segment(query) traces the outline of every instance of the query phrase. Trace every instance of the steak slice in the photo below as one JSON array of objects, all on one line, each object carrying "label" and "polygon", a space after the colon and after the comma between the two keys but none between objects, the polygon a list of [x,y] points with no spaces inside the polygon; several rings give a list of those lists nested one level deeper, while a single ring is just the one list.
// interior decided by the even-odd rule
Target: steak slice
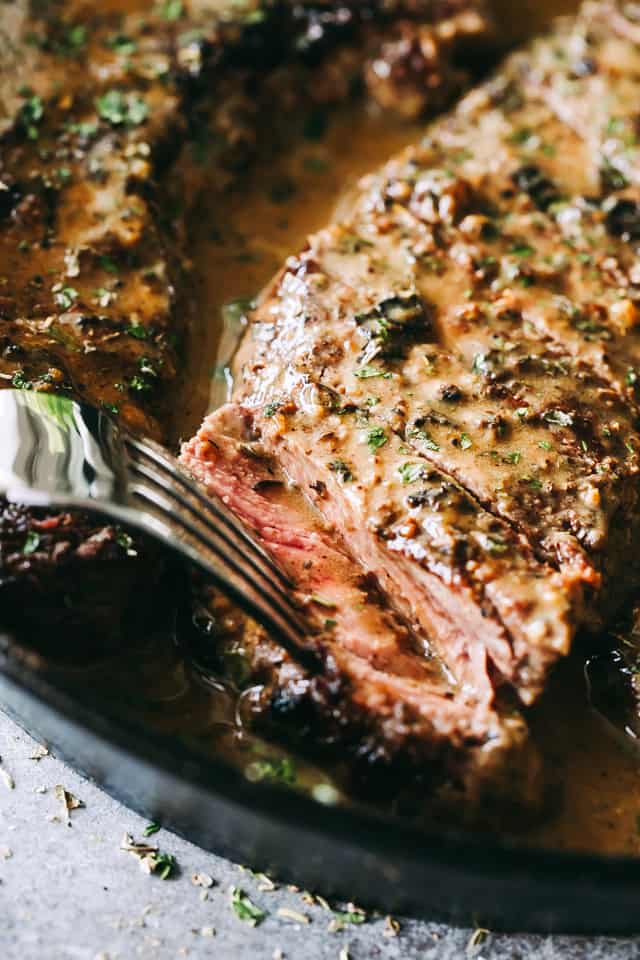
[{"label": "steak slice", "polygon": [[[64,394],[103,406],[132,430],[166,440],[191,312],[185,225],[194,185],[183,181],[193,171],[185,159],[196,147],[211,146],[209,179],[224,184],[248,163],[263,141],[267,113],[286,95],[289,109],[306,113],[346,97],[370,60],[383,56],[379,45],[398,31],[432,34],[435,62],[412,73],[408,57],[403,80],[418,89],[427,76],[434,97],[423,96],[423,108],[436,107],[463,79],[456,67],[446,68],[459,42],[470,42],[484,30],[480,8],[463,0],[325,5],[288,3],[216,4],[195,0],[182,4],[122,3],[118,0],[92,5],[80,0],[54,0],[33,10],[25,0],[0,10],[0,258],[4,266],[0,294],[0,385]],[[38,589],[38,605],[24,621],[25,640],[55,646],[60,633],[100,647],[117,638],[130,611],[123,583],[128,580],[152,594],[160,566],[153,547],[86,515],[47,515],[3,505],[0,571],[4,626],[15,627],[25,594]],[[60,583],[72,571],[77,590],[63,591]]]},{"label": "steak slice", "polygon": [[433,651],[387,603],[372,580],[355,564],[343,541],[316,516],[300,494],[289,487],[279,465],[252,442],[251,416],[237,406],[227,406],[207,419],[196,437],[182,448],[182,463],[212,492],[220,496],[258,535],[262,544],[290,575],[308,615],[312,641],[325,666],[321,674],[309,676],[257,628],[245,632],[243,644],[251,672],[250,682],[265,684],[259,707],[272,720],[285,713],[307,727],[313,743],[336,741],[349,748],[364,766],[392,766],[399,762],[419,770],[423,787],[429,796],[457,797],[477,811],[485,799],[497,796],[530,808],[540,802],[540,765],[521,716],[496,703],[490,684],[456,685]]},{"label": "steak slice", "polygon": [[[368,503],[355,523],[351,518],[353,496],[331,479],[331,457],[345,460],[368,494],[373,484],[392,490],[394,473],[413,483],[430,464],[459,484],[488,515],[500,520],[518,537],[535,595],[537,580],[557,570],[547,582],[547,608],[565,611],[556,621],[534,619],[521,594],[508,616],[493,606],[505,632],[509,654],[489,635],[483,643],[493,664],[528,703],[541,691],[549,666],[567,650],[577,625],[594,626],[609,618],[638,586],[640,566],[628,561],[638,529],[638,414],[633,367],[621,370],[625,348],[624,312],[636,309],[630,297],[621,300],[616,283],[630,258],[623,241],[612,252],[606,199],[563,194],[565,187],[578,192],[592,182],[588,171],[573,184],[568,162],[548,151],[548,167],[523,163],[518,153],[534,131],[557,131],[560,148],[573,145],[577,169],[588,146],[538,98],[516,82],[523,65],[517,58],[479,94],[462,104],[452,119],[435,125],[421,144],[364,181],[360,193],[342,208],[341,221],[310,239],[307,249],[290,261],[262,297],[239,358],[236,397],[252,410],[261,437],[305,490],[313,489],[318,508],[342,530],[363,529],[353,542],[363,565],[374,568],[372,541],[381,530]],[[428,628],[414,592],[416,565],[392,586]],[[582,244],[590,249],[564,268],[564,249],[573,249],[571,225],[584,213]],[[459,648],[438,625],[434,638],[455,672]],[[593,263],[608,258],[616,279],[604,284]],[[606,334],[617,327],[619,348],[608,353]],[[397,500],[390,497],[390,514],[403,517]],[[412,536],[428,537],[426,517]],[[373,476],[367,466],[384,461],[381,471]]]}]

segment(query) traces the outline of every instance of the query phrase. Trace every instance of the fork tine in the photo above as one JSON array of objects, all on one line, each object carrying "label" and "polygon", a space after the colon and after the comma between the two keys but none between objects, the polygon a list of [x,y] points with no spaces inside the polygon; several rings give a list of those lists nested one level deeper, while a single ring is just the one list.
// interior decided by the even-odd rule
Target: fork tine
[{"label": "fork tine", "polygon": [[129,468],[132,472],[158,487],[163,494],[177,501],[179,505],[188,510],[198,524],[204,525],[211,536],[224,542],[232,553],[236,564],[242,561],[250,566],[256,576],[261,579],[264,588],[269,591],[274,591],[287,603],[291,602],[290,590],[284,590],[279,578],[273,578],[273,564],[266,565],[262,563],[262,554],[248,549],[248,546],[254,547],[252,541],[244,538],[238,542],[238,538],[234,538],[235,526],[231,531],[225,527],[225,519],[217,518],[218,522],[214,523],[209,517],[205,508],[199,505],[197,509],[183,494],[180,489],[169,485],[166,473],[160,476],[146,465],[131,460]]},{"label": "fork tine", "polygon": [[[176,515],[176,504],[165,495],[166,491],[157,489],[144,482],[130,485],[131,493],[144,502],[146,509],[153,508],[164,518],[169,518],[173,526],[179,525],[187,534],[195,539],[208,553],[209,562],[205,562],[200,551],[195,552],[194,558],[233,599],[255,619],[268,629],[275,630],[283,645],[297,661],[301,662],[309,669],[318,670],[318,660],[315,654],[303,645],[303,638],[308,632],[300,614],[289,595],[274,591],[273,586],[267,582],[266,590],[258,588],[254,577],[243,568],[230,553],[223,541],[222,549],[216,537],[209,532],[205,533],[182,515]],[[211,556],[217,563],[211,563]]]},{"label": "fork tine", "polygon": [[288,589],[293,585],[290,579],[274,561],[220,498],[203,493],[198,484],[188,477],[179,467],[177,463],[169,458],[163,450],[158,448],[149,441],[141,442],[126,435],[125,440],[126,445],[141,456],[150,460],[163,470],[173,481],[177,482],[191,494],[208,513],[213,513],[226,524],[228,528],[232,528],[247,544],[255,554],[259,554],[265,563]]}]

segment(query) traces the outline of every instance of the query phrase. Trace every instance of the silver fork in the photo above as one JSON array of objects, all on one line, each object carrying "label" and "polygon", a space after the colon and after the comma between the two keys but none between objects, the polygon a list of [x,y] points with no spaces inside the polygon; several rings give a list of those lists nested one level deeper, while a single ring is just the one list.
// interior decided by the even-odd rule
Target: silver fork
[{"label": "silver fork", "polygon": [[1,390],[0,395],[0,493],[9,500],[35,506],[50,506],[96,511],[126,525],[143,531],[193,562],[246,612],[268,629],[297,660],[313,667],[315,659],[303,642],[308,633],[302,615],[293,601],[292,585],[284,573],[222,501],[206,493],[183,472],[175,458],[158,443],[137,439],[120,429],[109,415],[94,407],[59,396],[20,390]]}]

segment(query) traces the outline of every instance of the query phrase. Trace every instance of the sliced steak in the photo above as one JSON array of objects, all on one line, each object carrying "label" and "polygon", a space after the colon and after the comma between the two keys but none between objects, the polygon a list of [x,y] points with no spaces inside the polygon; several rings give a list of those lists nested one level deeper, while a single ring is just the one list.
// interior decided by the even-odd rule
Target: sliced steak
[{"label": "sliced steak", "polygon": [[[275,101],[303,113],[346,97],[368,61],[380,55],[381,36],[401,20],[407,29],[431,28],[446,19],[450,38],[439,41],[439,63],[454,55],[458,36],[464,43],[481,30],[481,17],[461,17],[477,7],[462,0],[326,5],[258,2],[244,13],[236,4],[213,9],[208,2],[162,4],[106,2],[95,6],[79,0],[42,4],[35,15],[23,0],[0,11],[0,111],[0,258],[4,266],[0,295],[0,385],[66,394],[107,408],[131,430],[165,439],[191,310],[184,219],[195,188],[182,182],[191,169],[184,158],[210,137],[210,178],[225,183],[253,158]],[[135,584],[155,580],[156,568],[152,547],[137,540],[130,550],[119,547],[117,531],[88,516],[54,518],[75,550],[74,575],[87,589],[77,592],[71,612],[59,582],[70,570],[40,532],[41,514],[4,508],[0,563],[0,587],[11,628],[25,592],[38,583],[39,601],[30,618],[29,638],[39,644],[47,638],[53,609],[60,630],[95,638],[99,646],[118,637],[124,614],[120,574],[111,576],[113,557]],[[454,87],[442,68],[432,106]],[[32,544],[38,536],[43,549],[28,552],[16,563],[15,543]],[[111,588],[112,602],[96,603],[95,584],[105,598]]]},{"label": "sliced steak", "polygon": [[251,673],[246,682],[265,684],[258,707],[272,722],[285,713],[297,729],[307,728],[306,744],[339,740],[366,766],[393,765],[399,761],[418,770],[428,795],[458,797],[477,811],[484,798],[500,796],[530,808],[540,801],[540,769],[523,721],[516,712],[496,705],[489,683],[474,688],[455,685],[433,652],[388,605],[371,578],[364,575],[341,540],[314,515],[304,498],[289,487],[279,465],[252,444],[251,418],[238,407],[228,407],[209,417],[196,437],[182,448],[182,462],[212,492],[222,497],[258,535],[263,545],[291,576],[307,612],[313,642],[324,663],[324,672],[310,677],[257,628],[244,633],[243,646]]},{"label": "sliced steak", "polygon": [[[600,182],[585,159],[590,145],[561,122],[534,86],[521,84],[522,58],[516,58],[480,92],[464,102],[453,117],[432,127],[424,142],[364,181],[360,194],[343,207],[341,221],[310,239],[307,249],[292,259],[262,297],[238,362],[237,398],[250,409],[263,441],[349,541],[367,569],[385,569],[390,595],[406,600],[412,613],[434,636],[454,672],[460,663],[460,637],[485,649],[493,665],[529,702],[542,689],[549,666],[568,649],[577,626],[597,626],[638,588],[640,566],[629,559],[638,531],[638,411],[630,340],[634,337],[633,256],[624,237],[610,238],[611,196],[592,197]],[[399,577],[377,511],[383,503],[394,523],[407,521],[395,490],[398,474],[412,486],[432,467],[461,486],[473,503],[517,537],[522,559],[521,591],[508,612],[492,597],[493,615],[503,632],[476,633],[461,623],[456,638],[432,617],[436,593],[416,593],[423,553]],[[449,563],[439,573],[450,621],[454,620],[460,592]],[[473,593],[487,597],[488,562],[464,567]],[[408,540],[431,540],[431,518],[414,516]],[[357,482],[351,487],[337,483],[330,463],[345,460]],[[533,139],[532,150],[549,144],[544,163],[523,162],[522,153]],[[548,617],[531,615],[537,608],[555,613]],[[541,577],[547,592],[543,603],[538,585]]]}]

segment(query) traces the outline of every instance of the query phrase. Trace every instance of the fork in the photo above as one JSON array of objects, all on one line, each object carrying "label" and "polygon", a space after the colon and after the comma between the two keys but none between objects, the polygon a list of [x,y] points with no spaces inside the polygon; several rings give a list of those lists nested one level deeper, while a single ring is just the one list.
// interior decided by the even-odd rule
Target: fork
[{"label": "fork", "polygon": [[106,411],[58,395],[9,389],[0,391],[0,494],[9,500],[29,505],[90,510],[142,531],[194,563],[243,610],[270,631],[295,658],[309,668],[315,666],[315,658],[303,641],[310,632],[294,602],[291,581],[220,498],[210,495],[184,473],[176,459],[160,445],[148,439],[137,439],[120,428]]}]

